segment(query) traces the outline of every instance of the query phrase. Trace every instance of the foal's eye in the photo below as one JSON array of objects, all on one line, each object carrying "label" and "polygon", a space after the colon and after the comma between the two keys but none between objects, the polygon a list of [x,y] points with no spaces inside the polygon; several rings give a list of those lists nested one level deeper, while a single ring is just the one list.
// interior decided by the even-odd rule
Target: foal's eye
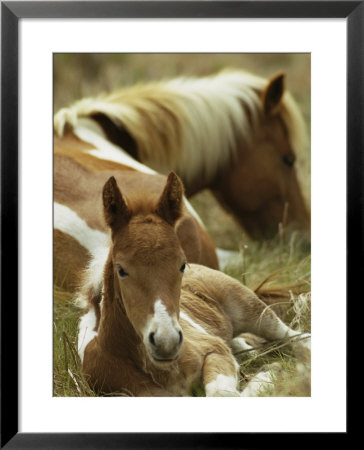
[{"label": "foal's eye", "polygon": [[295,156],[292,154],[287,154],[289,155],[284,155],[282,158],[282,160],[286,166],[291,167],[292,167],[295,161]]},{"label": "foal's eye", "polygon": [[185,264],[184,262],[180,268],[180,272],[183,273],[184,272],[186,267],[186,262]]},{"label": "foal's eye", "polygon": [[122,267],[118,267],[118,274],[120,278],[124,278],[128,276],[128,274]]}]

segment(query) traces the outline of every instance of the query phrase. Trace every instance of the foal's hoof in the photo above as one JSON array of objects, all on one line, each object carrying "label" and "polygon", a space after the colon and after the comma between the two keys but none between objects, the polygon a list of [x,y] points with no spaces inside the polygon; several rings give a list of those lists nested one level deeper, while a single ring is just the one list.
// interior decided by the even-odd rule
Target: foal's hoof
[{"label": "foal's hoof", "polygon": [[304,333],[296,337],[298,339],[293,341],[293,345],[296,346],[297,349],[307,351],[311,351],[311,334],[309,333]]},{"label": "foal's hoof", "polygon": [[237,385],[237,381],[236,377],[219,374],[214,381],[211,382],[206,385],[205,388],[206,397],[236,397],[241,396],[236,387]]},{"label": "foal's hoof", "polygon": [[281,372],[282,368],[278,362],[274,363],[263,366],[261,371],[256,374],[246,385],[242,392],[241,392],[240,396],[245,397],[256,397],[261,395],[266,396],[270,389],[274,388],[274,381],[279,372]]}]

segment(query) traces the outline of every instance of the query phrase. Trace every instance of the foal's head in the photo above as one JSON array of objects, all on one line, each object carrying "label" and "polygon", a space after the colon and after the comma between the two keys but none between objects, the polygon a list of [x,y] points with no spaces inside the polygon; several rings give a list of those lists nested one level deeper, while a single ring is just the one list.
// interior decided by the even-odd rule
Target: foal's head
[{"label": "foal's head", "polygon": [[143,342],[150,360],[157,366],[166,366],[178,357],[183,338],[182,330],[179,324],[179,305],[181,282],[186,263],[186,257],[179,242],[177,221],[181,222],[183,195],[183,186],[178,177],[171,171],[163,191],[157,201],[145,193],[144,197],[126,201],[118,188],[115,178],[111,177],[106,183],[103,190],[104,217],[111,230],[112,244],[111,250],[113,289],[113,301],[119,301],[133,327]]}]

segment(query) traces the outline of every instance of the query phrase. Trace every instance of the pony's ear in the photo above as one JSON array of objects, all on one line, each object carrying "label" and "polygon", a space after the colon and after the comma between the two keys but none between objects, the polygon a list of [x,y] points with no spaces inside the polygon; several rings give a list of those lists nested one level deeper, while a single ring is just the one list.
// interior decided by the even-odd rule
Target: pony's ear
[{"label": "pony's ear", "polygon": [[262,94],[263,109],[266,115],[270,115],[276,113],[279,108],[284,91],[285,85],[284,87],[285,74],[281,73],[271,79],[268,83]]},{"label": "pony's ear", "polygon": [[176,230],[177,235],[188,262],[194,263],[198,263],[200,261],[201,249],[201,241],[198,233],[198,229],[196,223],[192,217],[185,216],[177,223]]},{"label": "pony's ear", "polygon": [[131,216],[131,213],[127,206],[125,201],[117,185],[115,178],[112,176],[105,184],[103,188],[103,197],[104,215],[106,223],[110,228],[115,229],[127,224]]},{"label": "pony's ear", "polygon": [[167,182],[161,195],[158,201],[157,206],[155,211],[157,215],[158,215],[168,223],[173,226],[178,218],[181,216],[182,212],[183,192],[184,192],[182,183],[178,176],[174,172],[170,172],[167,179]]}]

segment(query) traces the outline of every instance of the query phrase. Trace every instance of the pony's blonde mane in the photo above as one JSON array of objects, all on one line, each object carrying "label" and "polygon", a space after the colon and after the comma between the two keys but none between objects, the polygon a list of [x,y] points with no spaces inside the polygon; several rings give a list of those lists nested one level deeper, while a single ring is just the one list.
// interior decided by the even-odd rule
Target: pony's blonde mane
[{"label": "pony's blonde mane", "polygon": [[[166,173],[172,168],[186,180],[191,181],[197,176],[202,177],[207,181],[212,180],[216,173],[230,163],[237,151],[237,139],[245,141],[248,146],[253,131],[259,123],[262,113],[261,93],[267,84],[267,80],[241,71],[225,70],[217,74],[199,78],[181,78],[124,88],[107,95],[83,99],[66,108],[61,109],[54,117],[55,132],[60,136],[64,133],[66,124],[72,128],[77,126],[79,118],[86,117],[99,113],[104,114],[117,125],[121,124],[136,142],[140,161],[150,167]],[[286,91],[282,104],[282,117],[285,122],[296,156],[300,153],[305,145],[305,129],[302,117],[292,97]]]}]

